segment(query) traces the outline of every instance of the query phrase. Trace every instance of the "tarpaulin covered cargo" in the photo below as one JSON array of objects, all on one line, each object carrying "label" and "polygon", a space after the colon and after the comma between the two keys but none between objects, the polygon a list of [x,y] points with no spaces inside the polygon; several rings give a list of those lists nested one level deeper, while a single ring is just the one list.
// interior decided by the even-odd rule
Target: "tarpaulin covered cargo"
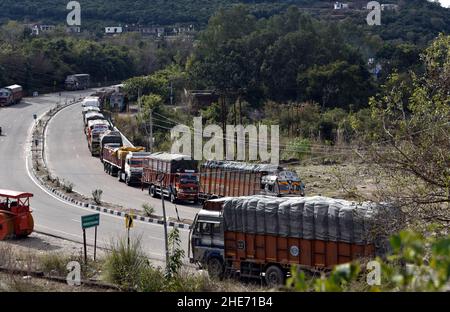
[{"label": "tarpaulin covered cargo", "polygon": [[255,234],[264,234],[285,237],[291,237],[312,240],[318,240],[360,244],[370,243],[371,222],[381,208],[372,203],[363,203],[359,204],[347,201],[317,196],[313,197],[301,197],[279,198],[264,196],[250,196],[225,199],[223,207],[224,225],[225,231]]},{"label": "tarpaulin covered cargo", "polygon": [[139,152],[144,152],[146,148],[142,147],[121,147],[117,149],[116,149],[114,153],[114,156],[123,161],[130,152],[136,153]]},{"label": "tarpaulin covered cargo", "polygon": [[239,171],[258,172],[263,172],[274,173],[282,170],[282,168],[278,166],[270,164],[254,164],[242,162],[230,161],[221,161],[214,160],[210,161],[206,161],[201,167],[208,168],[216,169],[233,170]]},{"label": "tarpaulin covered cargo", "polygon": [[153,153],[147,157],[145,165],[145,169],[149,170],[153,170],[166,173],[188,172],[189,171],[193,173],[197,171],[198,165],[198,161],[194,160],[188,155],[177,154],[173,154],[162,152]]}]

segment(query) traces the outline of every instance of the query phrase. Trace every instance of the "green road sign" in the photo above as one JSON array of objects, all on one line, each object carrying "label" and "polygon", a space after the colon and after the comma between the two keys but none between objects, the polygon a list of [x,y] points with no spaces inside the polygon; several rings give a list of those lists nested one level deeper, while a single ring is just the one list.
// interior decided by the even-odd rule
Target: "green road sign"
[{"label": "green road sign", "polygon": [[82,216],[81,218],[82,228],[85,229],[93,227],[99,226],[100,222],[100,214],[94,214],[92,215]]}]

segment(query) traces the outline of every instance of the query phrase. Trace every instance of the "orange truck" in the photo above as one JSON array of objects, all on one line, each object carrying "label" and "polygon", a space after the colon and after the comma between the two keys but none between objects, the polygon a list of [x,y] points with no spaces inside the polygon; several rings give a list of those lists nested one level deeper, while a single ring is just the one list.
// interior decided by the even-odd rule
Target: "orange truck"
[{"label": "orange truck", "polygon": [[231,196],[245,196],[261,194],[276,196],[289,195],[304,196],[304,185],[296,173],[292,171],[284,170],[283,168],[269,164],[255,164],[231,161],[207,161],[201,165],[200,172],[200,178],[199,197],[201,201],[217,198]]},{"label": "orange truck", "polygon": [[29,236],[33,232],[34,224],[29,202],[33,194],[29,193],[6,190],[0,190],[0,241],[10,237],[16,237],[21,238]]},{"label": "orange truck", "polygon": [[142,179],[142,189],[147,188],[149,193],[152,197],[165,196],[173,203],[180,201],[191,201],[197,204],[198,198],[198,162],[194,160],[189,156],[176,154],[162,153],[154,153],[145,158]]},{"label": "orange truck", "polygon": [[191,263],[195,263],[202,268],[206,268],[211,276],[221,277],[229,274],[247,277],[264,278],[267,284],[271,286],[283,283],[290,273],[291,266],[295,265],[299,268],[313,271],[330,269],[336,265],[346,263],[359,258],[374,256],[375,251],[370,223],[377,214],[378,206],[368,203],[360,204],[323,197],[272,197],[260,195],[256,196],[222,198],[208,201],[195,218],[190,234],[189,256]]}]

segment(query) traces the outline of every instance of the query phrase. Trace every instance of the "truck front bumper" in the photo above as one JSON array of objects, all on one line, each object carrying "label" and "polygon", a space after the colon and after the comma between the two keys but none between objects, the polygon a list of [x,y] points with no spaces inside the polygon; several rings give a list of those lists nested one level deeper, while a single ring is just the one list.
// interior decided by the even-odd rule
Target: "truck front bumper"
[{"label": "truck front bumper", "polygon": [[181,200],[189,200],[194,201],[198,199],[198,194],[196,193],[182,193],[178,192],[177,194],[177,198]]},{"label": "truck front bumper", "polygon": [[131,173],[130,177],[130,181],[133,182],[141,182],[142,178],[142,173],[140,172],[138,173]]}]

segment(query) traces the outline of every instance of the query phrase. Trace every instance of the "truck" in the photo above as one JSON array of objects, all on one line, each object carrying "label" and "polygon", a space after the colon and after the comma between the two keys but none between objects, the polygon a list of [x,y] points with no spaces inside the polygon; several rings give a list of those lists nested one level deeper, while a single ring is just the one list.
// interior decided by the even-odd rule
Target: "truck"
[{"label": "truck", "polygon": [[99,113],[101,112],[90,111],[92,112],[87,112],[83,118],[84,124],[86,127],[88,123],[88,122],[94,120],[104,120],[106,119],[103,114]]},{"label": "truck", "polygon": [[91,96],[84,98],[82,102],[82,106],[83,108],[88,107],[96,107],[100,108],[101,106],[101,101],[100,97],[96,96]]},{"label": "truck", "polygon": [[0,106],[7,106],[15,104],[17,104],[22,100],[23,96],[23,90],[22,86],[16,84],[14,85],[8,86],[0,89]]},{"label": "truck", "polygon": [[124,182],[128,185],[135,183],[140,183],[142,178],[143,168],[145,159],[152,153],[145,152],[145,147],[119,147],[118,144],[106,144],[103,149],[103,153],[102,157],[105,172],[112,176],[116,176],[120,182]]},{"label": "truck", "polygon": [[98,156],[100,152],[100,144],[101,136],[105,133],[110,130],[110,125],[108,121],[104,120],[90,120],[87,125],[85,129],[85,133],[87,138],[88,143],[88,147],[90,151],[92,156]]},{"label": "truck", "polygon": [[30,199],[34,195],[27,192],[23,192],[7,190],[0,190],[0,241],[11,237],[24,238],[30,235],[34,229],[34,222],[30,205]]},{"label": "truck", "polygon": [[305,196],[304,185],[296,173],[271,164],[254,164],[232,161],[207,161],[201,165],[200,172],[199,200],[203,202],[209,199],[232,196],[246,196],[250,195],[263,194],[275,196],[284,196],[288,195]]},{"label": "truck", "polygon": [[262,195],[220,198],[205,202],[203,208],[196,216],[189,234],[189,247],[188,251],[190,262],[207,271],[212,277],[237,276],[264,279],[269,286],[281,285],[289,275],[293,264],[299,269],[313,272],[330,270],[336,265],[350,262],[356,259],[373,257],[379,244],[375,235],[373,220],[388,210],[372,203],[356,203],[318,196],[310,197],[277,197]]},{"label": "truck", "polygon": [[100,156],[100,161],[103,162],[103,150],[106,144],[116,144],[118,148],[123,146],[123,141],[121,133],[117,131],[109,130],[108,130],[101,135],[100,140],[100,150],[99,154]]},{"label": "truck", "polygon": [[94,112],[100,113],[100,108],[95,106],[87,106],[83,108],[82,113],[83,119],[84,121],[84,118],[87,113]]},{"label": "truck", "polygon": [[197,204],[198,198],[198,161],[194,160],[189,156],[177,154],[172,154],[160,152],[152,154],[145,159],[142,180],[142,189],[147,188],[151,197],[165,196],[173,203],[180,201],[191,201]]},{"label": "truck", "polygon": [[88,89],[90,86],[90,75],[88,74],[73,74],[75,75],[70,75],[66,77],[65,84],[65,89],[69,91],[82,90]]}]

